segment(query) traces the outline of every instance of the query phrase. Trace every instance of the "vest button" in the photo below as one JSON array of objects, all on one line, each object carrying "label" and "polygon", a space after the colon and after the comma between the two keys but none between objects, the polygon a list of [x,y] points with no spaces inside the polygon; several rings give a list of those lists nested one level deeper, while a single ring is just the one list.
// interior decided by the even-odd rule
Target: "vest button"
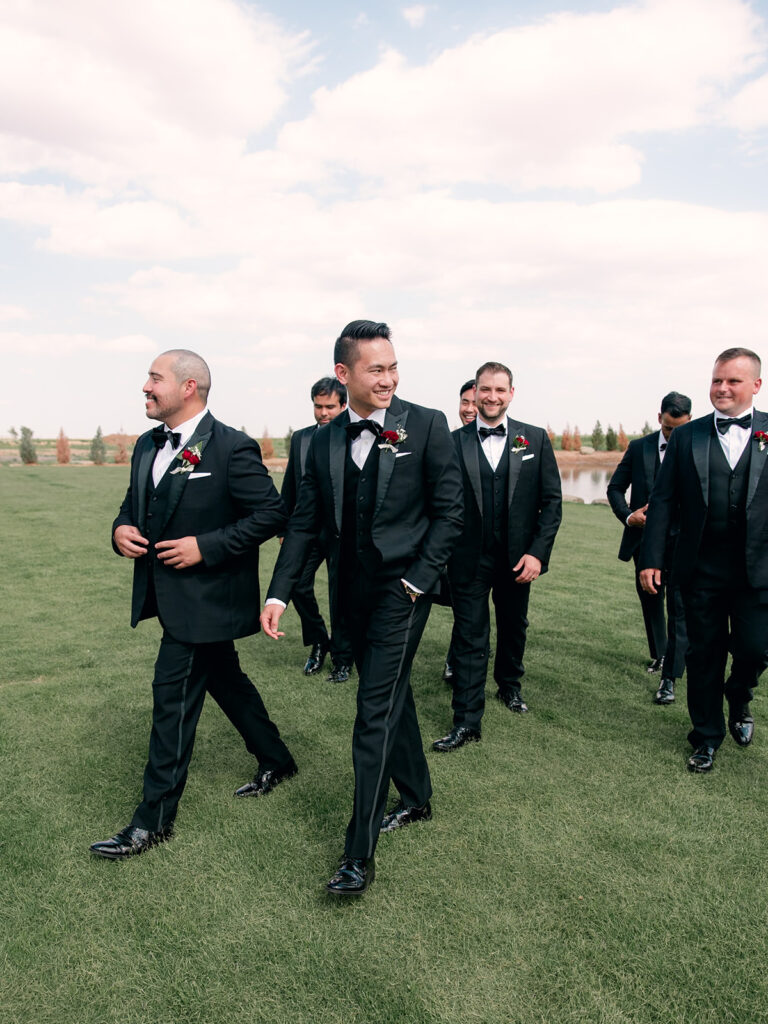
[{"label": "vest button", "polygon": [[158,500],[157,496],[153,496],[152,499],[153,502],[156,502]]},{"label": "vest button", "polygon": [[153,517],[153,513],[149,512],[147,514],[147,518],[151,518]]}]

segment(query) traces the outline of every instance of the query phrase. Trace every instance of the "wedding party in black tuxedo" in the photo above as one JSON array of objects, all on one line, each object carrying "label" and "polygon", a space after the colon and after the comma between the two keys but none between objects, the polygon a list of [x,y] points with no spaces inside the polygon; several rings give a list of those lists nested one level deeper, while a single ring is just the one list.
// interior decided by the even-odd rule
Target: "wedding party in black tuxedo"
[{"label": "wedding party in black tuxedo", "polygon": [[[233,798],[264,797],[298,773],[302,749],[289,750],[252,680],[242,671],[234,641],[260,631],[277,641],[285,608],[293,601],[308,654],[302,674],[318,678],[330,652],[330,672],[323,682],[342,683],[357,675],[356,713],[351,721],[351,812],[338,866],[324,888],[332,899],[362,896],[375,878],[375,853],[380,837],[433,819],[433,784],[411,683],[411,668],[434,603],[450,603],[454,627],[443,676],[451,687],[452,726],[428,751],[439,758],[481,741],[492,633],[489,601],[495,612],[494,680],[498,701],[521,723],[530,710],[522,688],[531,588],[549,567],[562,517],[561,481],[549,431],[508,414],[515,395],[512,370],[502,362],[486,360],[460,389],[460,427],[451,433],[444,413],[398,397],[399,367],[390,329],[384,321],[356,320],[343,327],[332,348],[334,375],[319,378],[310,390],[315,424],[292,433],[281,495],[275,488],[255,439],[218,421],[207,408],[211,379],[206,361],[187,349],[168,350],[153,360],[143,391],[146,416],[160,424],[137,438],[131,462],[129,487],[112,528],[112,548],[134,564],[130,624],[157,617],[163,629],[152,682],[152,722],[142,797],[127,826],[89,847],[97,857],[123,861],[171,839],[206,693],[210,694],[240,734],[256,763],[253,778],[234,789]],[[686,768],[695,775],[710,772],[727,731],[741,748],[750,746],[756,729],[750,702],[768,659],[768,561],[765,550],[768,497],[768,416],[753,407],[761,385],[761,359],[748,348],[730,348],[716,358],[709,390],[714,412],[691,421],[691,399],[674,390],[661,399],[658,430],[630,442],[607,487],[608,500],[623,529],[618,558],[634,561],[652,673],[661,679],[653,701],[661,707],[675,703],[675,685],[685,673],[692,749]],[[259,547],[275,536],[281,544],[262,609],[259,575]],[[314,590],[316,572],[327,562],[329,623],[322,618]],[[465,771],[475,770],[479,761],[465,751]]]}]

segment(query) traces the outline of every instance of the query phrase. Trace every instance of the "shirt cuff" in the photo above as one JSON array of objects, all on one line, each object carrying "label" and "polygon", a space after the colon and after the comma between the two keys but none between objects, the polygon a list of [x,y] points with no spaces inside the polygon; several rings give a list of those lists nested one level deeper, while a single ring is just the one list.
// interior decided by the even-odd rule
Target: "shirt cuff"
[{"label": "shirt cuff", "polygon": [[268,598],[265,603],[265,607],[276,604],[279,605],[284,609],[287,607],[287,604],[281,600],[273,597],[274,598]]},{"label": "shirt cuff", "polygon": [[401,582],[406,586],[412,591],[420,595],[423,595],[424,591],[414,586],[410,582],[403,578],[401,578]]}]

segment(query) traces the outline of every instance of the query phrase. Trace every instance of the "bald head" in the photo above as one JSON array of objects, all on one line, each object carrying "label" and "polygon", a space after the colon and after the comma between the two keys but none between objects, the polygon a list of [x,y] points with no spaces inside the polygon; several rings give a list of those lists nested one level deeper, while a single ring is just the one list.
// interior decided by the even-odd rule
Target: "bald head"
[{"label": "bald head", "polygon": [[199,355],[188,350],[177,349],[167,351],[156,357],[149,370],[148,378],[143,388],[147,418],[159,420],[172,429],[190,419],[205,408],[210,385],[210,374],[207,364]]},{"label": "bald head", "polygon": [[209,367],[203,358],[191,350],[179,349],[173,349],[162,353],[161,357],[170,357],[169,366],[178,383],[182,385],[187,381],[195,381],[198,395],[205,405],[210,388],[211,383]]}]

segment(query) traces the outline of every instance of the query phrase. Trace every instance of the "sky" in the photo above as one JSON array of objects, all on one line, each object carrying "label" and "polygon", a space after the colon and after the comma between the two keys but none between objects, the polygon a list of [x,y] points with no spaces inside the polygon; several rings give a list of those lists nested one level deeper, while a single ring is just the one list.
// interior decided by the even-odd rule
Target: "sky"
[{"label": "sky", "polygon": [[141,389],[154,356],[171,347],[193,348],[208,360],[213,380],[209,408],[224,422],[277,436],[312,421],[309,387],[332,370],[332,345],[345,323],[361,317],[389,323],[400,368],[400,397],[444,410],[456,427],[459,387],[486,359],[506,363],[516,375],[512,414],[526,422],[591,431],[596,420],[637,433],[670,389],[690,394],[696,415],[708,411],[708,382],[714,357],[727,346],[745,345],[768,357],[768,0],[540,0],[410,3],[289,0],[132,0],[129,5],[80,0],[0,0],[0,435],[25,424],[40,437],[147,429]]}]

